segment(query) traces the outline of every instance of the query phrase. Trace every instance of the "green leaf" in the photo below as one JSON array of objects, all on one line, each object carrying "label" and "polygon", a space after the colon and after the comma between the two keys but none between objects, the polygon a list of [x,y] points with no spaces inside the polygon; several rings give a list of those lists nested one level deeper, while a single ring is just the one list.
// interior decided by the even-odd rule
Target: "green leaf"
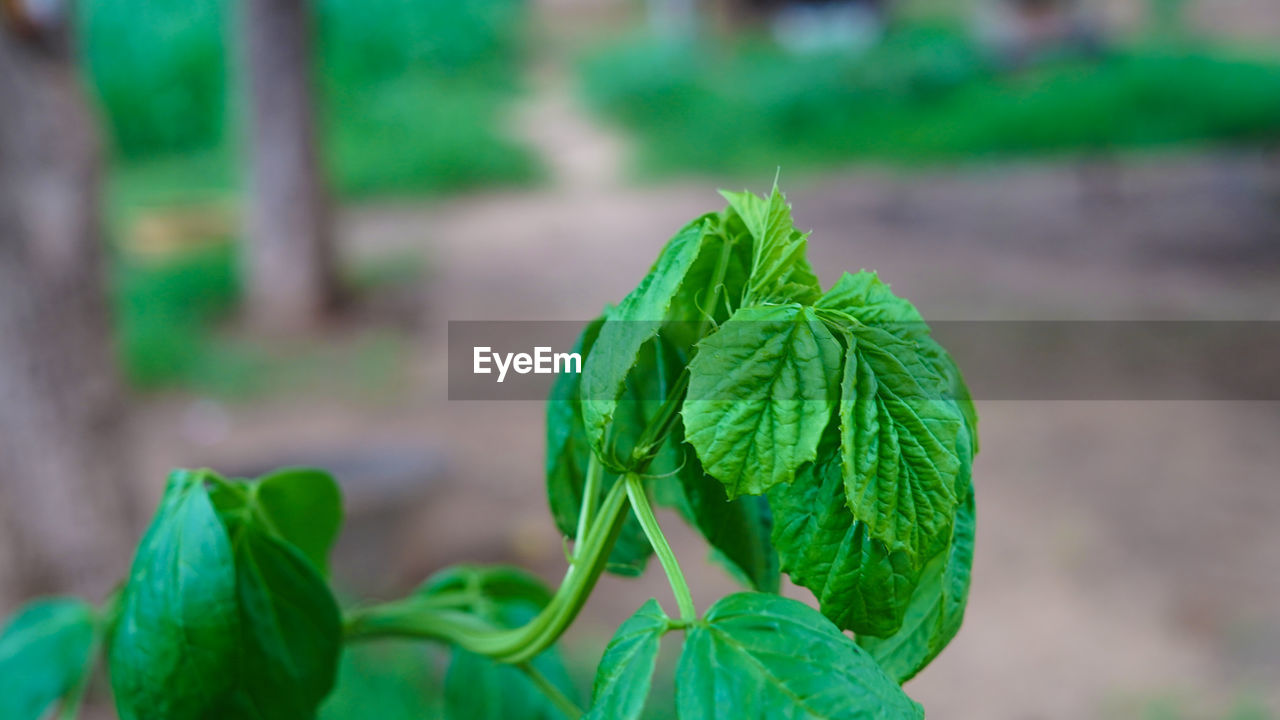
[{"label": "green leaf", "polygon": [[926,567],[919,585],[912,597],[901,629],[887,637],[858,636],[858,641],[890,675],[901,683],[910,679],[931,662],[957,634],[962,623],[970,585],[975,523],[974,495],[970,493],[966,502],[960,507],[949,552],[937,557]]},{"label": "green leaf", "polygon": [[817,303],[818,307],[841,311],[862,323],[886,330],[898,337],[915,345],[917,352],[947,383],[950,397],[954,399],[965,419],[972,444],[972,454],[977,452],[977,414],[969,390],[957,365],[947,351],[932,338],[930,329],[919,312],[911,302],[894,294],[889,285],[881,281],[876,273],[863,270],[856,274],[844,273],[840,279]]},{"label": "green leaf", "polygon": [[[202,720],[213,717],[268,718],[272,720],[303,720],[314,717],[317,706],[332,687],[341,643],[341,619],[336,603],[312,562],[302,552],[275,534],[252,509],[249,485],[228,482],[208,472],[177,471],[172,475],[164,500],[136,556],[109,654],[112,682],[121,716],[126,719]],[[216,483],[217,509],[204,485],[208,480]]]},{"label": "green leaf", "polygon": [[341,648],[342,629],[340,612],[326,584],[310,560],[297,549],[252,521],[232,524],[232,541],[236,572],[240,627],[238,658],[226,669],[239,677],[234,703],[247,717],[310,719],[334,685]]},{"label": "green leaf", "polygon": [[753,259],[746,297],[746,304],[769,302],[796,302],[807,305],[814,303],[821,294],[820,284],[805,258],[807,235],[796,230],[785,198],[775,185],[769,197],[761,198],[749,192],[734,193],[722,191],[731,208],[742,220],[754,241]]},{"label": "green leaf", "polygon": [[886,543],[890,551],[904,551],[917,569],[942,550],[949,540],[958,501],[963,458],[957,451],[966,433],[964,420],[956,404],[947,397],[947,384],[920,357],[912,344],[882,329],[864,325],[843,314],[836,314],[845,321],[846,343],[845,368],[841,387],[840,420],[843,469],[847,502],[854,518],[865,523],[871,536]]},{"label": "green leaf", "polygon": [[700,530],[713,549],[712,558],[726,568],[738,581],[759,592],[774,593],[779,591],[780,577],[779,559],[770,539],[773,520],[768,502],[764,497],[746,496],[728,500],[722,484],[704,474],[696,481],[698,488],[688,490],[695,510],[696,527]]},{"label": "green leaf", "polygon": [[836,433],[829,431],[818,461],[804,470],[793,484],[776,486],[767,496],[774,515],[773,543],[780,557],[782,568],[795,583],[812,591],[824,615],[842,629],[881,635],[892,634],[902,625],[912,593],[919,581],[920,572],[912,567],[911,559],[901,550],[890,552],[884,542],[869,535],[866,523],[855,521],[846,506],[842,465]]},{"label": "green leaf", "polygon": [[167,720],[198,720],[209,717],[234,690],[237,678],[233,668],[241,635],[235,571],[231,543],[203,487],[203,473],[178,470],[171,475],[162,503],[136,554],[124,594],[121,613],[111,641],[110,672],[118,710],[124,720],[163,718]]},{"label": "green leaf", "polygon": [[684,720],[740,720],[744,718],[767,718],[781,720],[917,720],[924,717],[923,711],[867,654],[818,612],[799,602],[775,595],[742,593],[723,598],[689,631],[676,673],[678,714]]},{"label": "green leaf", "polygon": [[716,332],[703,339],[690,366],[690,386],[682,413],[687,436],[707,472],[725,484],[730,499],[743,494],[759,495],[776,484],[790,482],[801,464],[812,461],[838,392],[841,346],[810,308],[793,305],[742,308]]},{"label": "green leaf", "polygon": [[352,643],[345,646],[335,687],[321,708],[317,718],[321,720],[433,720],[441,717],[443,710],[441,679],[435,661],[443,656],[433,647],[425,647],[418,641],[408,639],[373,643]]},{"label": "green leaf", "polygon": [[[519,668],[496,662],[484,656],[460,649],[455,649],[445,679],[445,720],[566,720],[564,715]],[[531,664],[565,694],[572,696],[572,683],[562,662],[554,651],[547,651],[533,660]]]},{"label": "green leaf", "polygon": [[621,625],[607,647],[597,671],[594,685],[592,706],[585,716],[585,720],[638,720],[642,715],[649,692],[662,637],[670,628],[670,621],[655,599],[650,599],[630,618]]},{"label": "green leaf", "polygon": [[[577,523],[591,450],[581,418],[581,374],[563,373],[556,375],[547,404],[546,433],[546,469],[548,498],[552,515],[561,533],[571,539],[575,539]],[[585,358],[589,357],[604,321],[599,318],[585,326],[572,351]]]},{"label": "green leaf", "polygon": [[273,472],[258,479],[254,486],[257,505],[272,530],[303,553],[320,572],[327,572],[329,554],[342,526],[343,518],[342,495],[339,486],[330,474],[321,470],[305,468],[288,468]]},{"label": "green leaf", "polygon": [[734,308],[741,306],[746,294],[751,271],[753,241],[741,219],[733,211],[707,216],[707,226],[702,249],[686,274],[679,290],[673,298],[662,333],[673,346],[687,356],[694,346],[706,333],[727,320]]},{"label": "green leaf", "polygon": [[39,720],[54,703],[74,692],[82,684],[94,643],[95,615],[93,608],[83,601],[72,598],[54,598],[29,603],[19,610],[0,634],[0,716],[6,720]]},{"label": "green leaf", "polygon": [[668,242],[651,271],[619,305],[608,312],[593,353],[584,359],[581,394],[583,418],[589,443],[598,452],[607,452],[605,433],[616,411],[619,397],[623,394],[628,376],[636,364],[641,348],[659,332],[674,298],[702,247],[705,234],[706,218],[699,218],[682,229]]},{"label": "green leaf", "polygon": [[[560,533],[571,539],[576,539],[577,523],[583,499],[589,463],[593,452],[583,422],[580,384],[582,375],[565,373],[557,376],[548,402],[547,415],[547,493],[552,514]],[[660,389],[638,389],[638,381],[655,381],[654,345],[651,341],[641,348],[641,370],[627,386],[627,399],[619,404],[621,410],[610,434],[629,453],[643,427],[643,420],[636,420],[637,414],[642,416],[658,404],[647,399],[657,397]],[[625,576],[639,576],[653,551],[637,519],[628,514],[608,560],[608,571]],[[574,348],[585,360],[591,356],[604,321],[601,317],[586,327]],[[618,474],[602,469],[596,500],[598,505],[618,478]]]},{"label": "green leaf", "polygon": [[[951,541],[958,498],[969,496],[976,418],[957,367],[934,340],[914,305],[896,296],[871,272],[845,276],[818,302],[819,314],[839,328],[846,347],[839,414],[840,440],[824,439],[822,452],[805,479],[769,494],[776,521],[774,540],[785,570],[795,582],[815,592],[823,612],[837,624],[862,635],[889,636],[900,631],[913,603],[920,604],[929,571],[936,575]],[[841,484],[849,513],[840,504]],[[835,463],[837,442],[842,447]]]},{"label": "green leaf", "polygon": [[893,294],[889,285],[881,281],[876,273],[865,270],[855,274],[845,272],[834,286],[817,301],[816,306],[842,311],[865,324],[887,329],[903,339],[917,339],[929,336],[929,329],[923,318],[912,303]]}]

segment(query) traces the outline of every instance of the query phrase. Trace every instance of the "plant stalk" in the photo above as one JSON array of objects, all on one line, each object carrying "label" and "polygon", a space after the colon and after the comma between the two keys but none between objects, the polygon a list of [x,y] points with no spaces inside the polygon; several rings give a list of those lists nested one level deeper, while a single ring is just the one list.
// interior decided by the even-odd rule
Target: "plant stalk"
[{"label": "plant stalk", "polygon": [[584,484],[581,508],[575,538],[574,558],[575,563],[579,554],[579,549],[593,521],[596,508],[596,498],[603,473],[603,467],[596,455],[591,452],[588,464]]},{"label": "plant stalk", "polygon": [[569,568],[559,589],[539,615],[522,627],[509,630],[498,630],[471,614],[440,606],[427,598],[411,598],[355,611],[348,616],[345,629],[347,641],[386,637],[418,637],[443,641],[504,662],[517,663],[528,661],[551,646],[581,609],[607,563],[608,555],[625,518],[627,495],[624,483],[620,482],[610,491],[576,555],[578,561]]},{"label": "plant stalk", "polygon": [[681,620],[690,623],[697,619],[697,614],[690,590],[674,553],[661,530],[646,493],[640,476],[629,474],[626,478],[627,493],[633,509],[669,580],[679,611]]}]

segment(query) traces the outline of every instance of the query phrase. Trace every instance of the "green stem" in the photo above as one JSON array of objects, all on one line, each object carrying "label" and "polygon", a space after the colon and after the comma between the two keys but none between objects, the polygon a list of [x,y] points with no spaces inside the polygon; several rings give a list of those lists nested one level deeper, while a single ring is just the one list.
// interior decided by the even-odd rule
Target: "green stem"
[{"label": "green stem", "polygon": [[582,504],[575,539],[574,558],[578,556],[578,548],[582,543],[594,519],[596,499],[603,473],[603,467],[595,453],[590,453],[582,497]]},{"label": "green stem", "polygon": [[633,450],[631,468],[627,469],[628,472],[641,473],[653,459],[665,441],[679,415],[680,409],[683,403],[690,377],[689,371],[686,367],[680,374],[669,392],[668,396],[640,437]]},{"label": "green stem", "polygon": [[617,482],[606,497],[583,546],[582,552],[577,554],[577,561],[567,574],[564,583],[548,607],[539,617],[546,620],[542,626],[524,630],[523,634],[513,636],[516,647],[501,658],[508,662],[519,662],[531,659],[551,646],[572,622],[585,604],[598,579],[604,571],[611,551],[620,531],[627,512],[627,496],[623,482]]},{"label": "green stem", "polygon": [[641,478],[630,473],[626,478],[627,493],[633,509],[669,580],[679,611],[681,621],[692,622],[697,619],[697,614],[688,585],[684,577],[676,557],[661,530],[648,499]]},{"label": "green stem", "polygon": [[545,608],[525,626],[511,630],[497,630],[470,614],[436,606],[412,598],[355,611],[347,617],[345,638],[350,641],[380,637],[403,636],[440,640],[504,662],[515,663],[528,661],[551,646],[578,614],[606,565],[609,554],[625,517],[627,495],[624,483],[619,482],[610,490],[576,554],[577,562],[570,567],[559,589]]},{"label": "green stem", "polygon": [[[551,647],[578,615],[607,564],[626,517],[629,497],[636,506],[636,512],[646,524],[645,530],[671,580],[684,620],[692,621],[697,615],[676,559],[656,523],[638,474],[644,471],[676,421],[690,377],[686,368],[669,392],[666,401],[646,427],[632,455],[628,474],[614,483],[597,509],[594,504],[603,476],[603,462],[593,453],[589,463],[572,560],[560,586],[543,610],[523,627],[500,631],[473,615],[420,598],[411,598],[353,611],[347,615],[344,625],[345,640],[354,641],[382,637],[416,637],[446,642],[510,665],[527,662]],[[631,490],[633,481],[640,488],[638,493]]]},{"label": "green stem", "polygon": [[561,713],[571,720],[578,720],[584,715],[584,711],[580,708],[555,685],[551,682],[529,662],[522,662],[517,666],[556,707]]},{"label": "green stem", "polygon": [[709,286],[710,296],[700,328],[697,337],[701,338],[706,335],[709,326],[716,310],[716,304],[719,298],[720,291],[727,273],[727,266],[733,251],[734,241],[727,233],[720,234],[723,241],[715,270]]}]

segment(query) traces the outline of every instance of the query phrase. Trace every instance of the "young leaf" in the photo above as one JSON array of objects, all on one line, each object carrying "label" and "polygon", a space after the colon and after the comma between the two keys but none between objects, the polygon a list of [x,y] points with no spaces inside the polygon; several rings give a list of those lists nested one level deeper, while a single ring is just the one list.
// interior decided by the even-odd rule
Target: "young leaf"
[{"label": "young leaf", "polygon": [[607,451],[605,433],[614,415],[628,376],[635,365],[641,348],[658,333],[667,317],[673,298],[683,283],[686,274],[701,251],[705,234],[706,218],[699,218],[682,229],[671,239],[646,277],[619,305],[608,312],[606,322],[600,330],[595,352],[584,360],[581,392],[583,417],[587,437],[593,449],[602,453]]},{"label": "young leaf", "polygon": [[749,192],[721,192],[734,212],[740,217],[754,240],[753,260],[746,296],[746,305],[767,302],[796,302],[807,305],[813,304],[821,294],[820,284],[805,258],[807,235],[796,230],[785,198],[775,186],[768,198],[761,198]]},{"label": "young leaf", "polygon": [[893,294],[889,285],[881,281],[876,273],[864,271],[854,274],[845,272],[834,286],[817,301],[816,306],[845,312],[865,324],[887,329],[905,339],[917,339],[929,336],[929,329],[923,318],[912,303]]},{"label": "young leaf", "polygon": [[240,618],[239,653],[234,663],[226,669],[239,677],[234,705],[249,717],[310,719],[334,685],[341,646],[341,614],[328,588],[310,560],[297,549],[252,521],[233,524],[231,530]]},{"label": "young leaf", "polygon": [[592,705],[584,720],[637,720],[641,718],[648,695],[662,637],[670,628],[669,619],[655,600],[649,599],[634,615],[621,625],[606,649],[595,678]]},{"label": "young leaf", "polygon": [[39,720],[54,703],[72,693],[82,683],[94,641],[95,617],[93,608],[81,600],[70,598],[56,598],[32,602],[20,609],[0,634],[0,718],[7,720]]},{"label": "young leaf", "polygon": [[288,468],[273,472],[258,479],[255,490],[257,505],[272,530],[299,550],[322,572],[327,572],[329,553],[340,531],[343,519],[342,496],[339,486],[330,474],[321,470],[305,468]]},{"label": "young leaf", "polygon": [[956,509],[962,457],[957,453],[965,424],[956,404],[946,397],[946,383],[918,356],[913,345],[884,330],[861,324],[844,314],[837,314],[845,323],[847,345],[840,411],[843,469],[847,501],[854,518],[866,524],[871,537],[884,542],[891,551],[903,550],[917,569],[947,546]]},{"label": "young leaf", "polygon": [[947,381],[950,396],[957,404],[965,419],[973,446],[972,451],[977,452],[977,415],[968,388],[958,367],[947,351],[932,338],[930,329],[919,312],[911,302],[895,295],[888,284],[881,281],[875,272],[862,271],[856,274],[844,273],[834,286],[816,303],[818,307],[840,311],[865,324],[883,329],[914,345],[919,355],[936,373]]},{"label": "young leaf", "polygon": [[901,629],[886,638],[859,635],[858,641],[877,661],[886,672],[901,683],[911,679],[940,653],[957,633],[962,623],[970,584],[975,524],[974,495],[970,492],[967,501],[960,506],[950,550],[937,557],[926,567],[920,583],[912,597]]},{"label": "young leaf", "polygon": [[687,356],[702,336],[727,320],[733,310],[742,305],[751,271],[753,240],[739,216],[731,210],[709,217],[702,248],[673,299],[662,332],[668,342]]},{"label": "young leaf", "polygon": [[921,720],[923,709],[904,694],[896,682],[884,673],[872,658],[818,612],[794,600],[772,595],[742,593],[723,598],[688,633],[677,669],[677,708],[681,720],[739,720],[743,718],[765,718],[785,720]]},{"label": "young leaf", "polygon": [[178,470],[172,474],[158,511],[135,556],[113,637],[109,655],[111,681],[122,720],[161,718],[168,720],[199,720],[213,716],[234,689],[237,681],[234,665],[241,635],[239,610],[236,595],[236,573],[231,544],[203,486],[203,473]]},{"label": "young leaf", "polygon": [[814,460],[817,446],[838,394],[841,346],[811,308],[789,305],[742,308],[716,332],[703,339],[690,366],[690,386],[682,413],[687,437],[707,472],[725,484],[729,499],[744,494],[758,495],[777,484],[791,481],[801,464]]},{"label": "young leaf", "polygon": [[865,523],[855,521],[845,502],[843,472],[836,433],[829,429],[817,462],[807,467],[793,484],[776,486],[767,496],[774,515],[773,543],[780,557],[782,568],[795,583],[812,591],[824,615],[842,629],[881,635],[891,634],[900,627],[920,575],[903,551],[889,551],[884,542],[869,536]]}]

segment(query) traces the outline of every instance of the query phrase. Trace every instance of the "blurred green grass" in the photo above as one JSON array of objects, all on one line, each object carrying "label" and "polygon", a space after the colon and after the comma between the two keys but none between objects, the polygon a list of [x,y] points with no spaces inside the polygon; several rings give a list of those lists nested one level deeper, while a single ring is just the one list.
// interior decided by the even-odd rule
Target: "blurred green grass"
[{"label": "blurred green grass", "polygon": [[1280,63],[1180,41],[1146,39],[1090,59],[1059,57],[1016,71],[1000,72],[962,30],[947,25],[914,22],[894,27],[877,47],[864,54],[792,55],[760,39],[678,41],[639,37],[590,54],[579,65],[583,92],[591,108],[635,133],[640,142],[640,170],[659,173],[674,171],[751,171],[781,165],[791,168],[863,161],[907,165],[1164,147],[1192,143],[1232,143],[1272,141],[1280,137]]},{"label": "blurred green grass", "polygon": [[[117,257],[113,277],[116,341],[127,378],[134,387],[152,389],[179,387],[205,395],[230,400],[244,400],[268,394],[316,394],[363,399],[393,399],[404,374],[408,343],[393,329],[361,328],[331,333],[324,338],[270,339],[236,332],[225,327],[234,317],[241,295],[235,245],[215,240],[156,262],[145,258]],[[418,271],[405,259],[396,259],[396,268],[361,267],[352,272],[347,285],[358,292],[373,293],[418,280]]]},{"label": "blurred green grass", "polygon": [[525,182],[537,178],[540,169],[533,153],[512,138],[502,116],[520,89],[519,69],[525,43],[526,9],[523,0],[321,0],[318,11],[318,69],[330,166],[339,189],[349,195],[448,191],[498,182]]},{"label": "blurred green grass", "polygon": [[222,245],[187,253],[157,266],[124,258],[116,261],[114,282],[117,323],[117,340],[128,378],[136,386],[157,387],[180,378],[195,382],[208,371],[201,366],[212,360],[214,367],[225,367],[226,363],[214,359],[222,353],[208,339],[210,325],[228,315],[238,299],[240,290],[231,246]]}]

